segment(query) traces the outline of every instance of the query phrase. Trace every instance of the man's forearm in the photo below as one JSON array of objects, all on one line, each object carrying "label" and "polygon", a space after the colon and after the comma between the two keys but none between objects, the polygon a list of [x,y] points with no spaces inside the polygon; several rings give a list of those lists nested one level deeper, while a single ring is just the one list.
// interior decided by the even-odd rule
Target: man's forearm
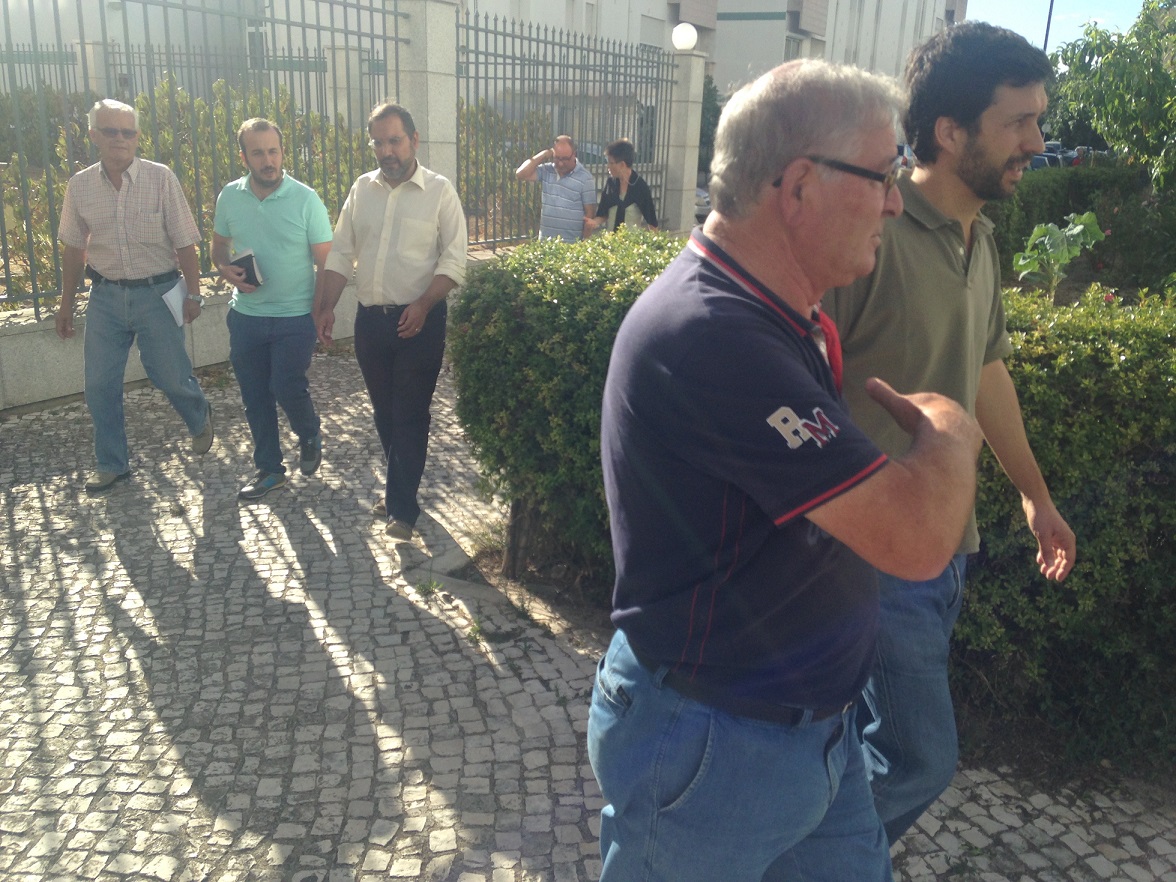
[{"label": "man's forearm", "polygon": [[450,291],[457,287],[457,283],[446,275],[435,275],[424,293],[418,299],[427,309],[431,309],[434,305],[447,297]]},{"label": "man's forearm", "polygon": [[347,278],[334,270],[322,269],[317,274],[314,301],[311,314],[318,315],[325,311],[329,312],[334,310],[346,286]]},{"label": "man's forearm", "polygon": [[1050,499],[1048,488],[1028,442],[1018,397],[1012,380],[1003,362],[997,361],[983,367],[976,403],[976,416],[988,444],[1012,483],[1023,496],[1038,503],[1042,503]]},{"label": "man's forearm", "polygon": [[520,180],[534,180],[536,171],[539,165],[548,160],[554,156],[552,148],[546,148],[528,159],[516,169],[516,178]]},{"label": "man's forearm", "polygon": [[85,263],[85,251],[69,246],[65,246],[62,257],[62,278],[61,305],[72,309],[83,274]]},{"label": "man's forearm", "polygon": [[200,297],[200,278],[199,263],[195,244],[177,249],[176,253],[180,270],[186,282],[189,297]]}]

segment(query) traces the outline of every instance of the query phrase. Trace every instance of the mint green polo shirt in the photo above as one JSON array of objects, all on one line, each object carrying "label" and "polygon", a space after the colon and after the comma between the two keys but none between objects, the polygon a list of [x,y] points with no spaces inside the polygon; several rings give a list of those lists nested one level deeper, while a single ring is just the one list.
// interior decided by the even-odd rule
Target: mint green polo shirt
[{"label": "mint green polo shirt", "polygon": [[244,315],[271,317],[301,316],[311,312],[316,274],[310,246],[332,241],[333,232],[325,206],[316,192],[286,173],[279,187],[261,201],[251,190],[248,175],[226,185],[218,196],[213,227],[217,235],[232,239],[232,256],[251,248],[265,282],[252,293],[243,293],[235,289],[230,306]]},{"label": "mint green polo shirt", "polygon": [[[903,394],[930,391],[950,397],[974,415],[981,371],[986,364],[1007,357],[1012,351],[1002,302],[999,260],[990,220],[981,213],[973,222],[971,255],[966,253],[961,223],[944,215],[928,201],[906,175],[898,181],[905,205],[903,215],[887,220],[873,273],[849,285],[826,292],[821,306],[838,327],[843,349],[843,393],[855,423],[887,454],[898,457],[908,449],[912,440],[885,411],[864,392],[865,379],[877,375]],[[959,551],[971,554],[979,549],[979,536],[973,512]]]}]

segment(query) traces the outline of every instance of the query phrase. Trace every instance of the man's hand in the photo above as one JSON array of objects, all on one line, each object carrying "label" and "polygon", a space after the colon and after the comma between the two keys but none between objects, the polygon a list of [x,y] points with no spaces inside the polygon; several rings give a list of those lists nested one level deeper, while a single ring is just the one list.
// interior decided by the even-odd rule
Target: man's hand
[{"label": "man's hand", "polygon": [[867,380],[865,387],[868,394],[889,413],[899,426],[912,437],[916,436],[920,422],[926,418],[939,431],[955,435],[970,436],[974,455],[978,454],[983,437],[978,425],[956,402],[936,393],[917,393],[902,396],[883,380],[876,377]]},{"label": "man's hand", "polygon": [[56,333],[63,340],[71,338],[75,335],[74,324],[74,304],[71,298],[68,302],[63,298],[55,317]]},{"label": "man's hand", "polygon": [[335,318],[333,309],[324,308],[314,316],[314,321],[319,342],[325,345],[330,345],[333,341],[333,327]]},{"label": "man's hand", "polygon": [[415,301],[405,308],[398,323],[398,336],[403,339],[414,337],[420,332],[428,316],[429,310],[422,302],[423,298]]},{"label": "man's hand", "polygon": [[1028,525],[1038,544],[1037,562],[1041,573],[1048,579],[1062,582],[1072,569],[1076,559],[1076,536],[1050,500],[1039,506],[1026,497],[1022,497],[1022,504]]},{"label": "man's hand", "polygon": [[201,305],[198,301],[185,297],[183,305],[183,316],[185,324],[191,324],[201,315],[202,309]]},{"label": "man's hand", "polygon": [[257,290],[257,286],[251,285],[245,281],[246,275],[244,268],[235,265],[231,263],[225,263],[219,267],[221,276],[226,282],[235,287],[242,293],[251,293]]}]

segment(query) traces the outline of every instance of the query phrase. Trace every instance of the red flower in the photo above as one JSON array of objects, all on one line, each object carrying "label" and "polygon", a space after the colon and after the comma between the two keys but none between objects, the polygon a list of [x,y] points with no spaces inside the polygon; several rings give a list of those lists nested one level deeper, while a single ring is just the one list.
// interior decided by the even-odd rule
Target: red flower
[{"label": "red flower", "polygon": [[1115,295],[1112,293],[1107,293],[1104,297],[1104,302],[1108,303],[1112,303],[1115,299]]}]

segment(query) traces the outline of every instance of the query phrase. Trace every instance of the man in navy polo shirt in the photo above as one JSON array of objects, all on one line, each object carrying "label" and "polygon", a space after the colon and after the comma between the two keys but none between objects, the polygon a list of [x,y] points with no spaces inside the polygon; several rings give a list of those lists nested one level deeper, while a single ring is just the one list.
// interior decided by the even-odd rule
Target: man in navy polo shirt
[{"label": "man in navy polo shirt", "polygon": [[816,310],[825,290],[871,272],[885,219],[903,211],[893,142],[902,99],[895,82],[855,69],[806,59],[783,65],[741,90],[727,103],[718,129],[711,184],[715,210],[673,264],[637,300],[618,333],[606,384],[602,420],[602,454],[617,573],[613,619],[619,630],[599,668],[589,720],[589,754],[606,802],[601,821],[602,881],[751,882],[790,879],[867,882],[892,879],[886,837],[873,805],[854,722],[855,703],[871,671],[879,609],[875,567],[916,577],[941,570],[962,536],[974,494],[979,428],[958,404],[935,394],[899,395],[881,381],[869,381],[870,394],[913,437],[908,451],[889,459],[851,422],[840,394],[837,332]]}]

